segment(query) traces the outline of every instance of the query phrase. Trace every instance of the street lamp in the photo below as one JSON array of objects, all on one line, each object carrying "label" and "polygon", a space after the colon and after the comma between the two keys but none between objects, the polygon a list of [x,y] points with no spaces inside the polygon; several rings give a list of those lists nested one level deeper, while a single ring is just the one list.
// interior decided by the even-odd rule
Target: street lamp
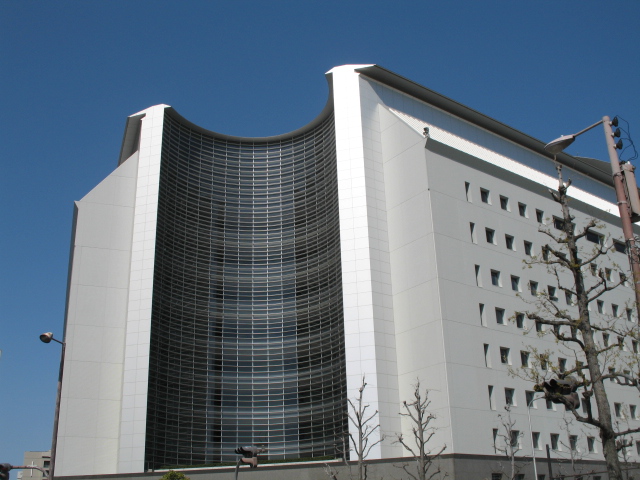
[{"label": "street lamp", "polygon": [[56,403],[54,419],[51,453],[50,465],[48,477],[48,480],[53,480],[54,478],[58,429],[61,397],[61,391],[63,375],[66,343],[56,339],[51,332],[40,334],[40,340],[44,343],[49,343],[53,341],[62,345],[58,381]]},{"label": "street lamp", "polygon": [[632,222],[640,220],[640,199],[634,173],[634,167],[625,162],[621,167],[617,152],[622,146],[621,140],[616,144],[613,137],[619,137],[619,129],[614,133],[610,125],[617,126],[617,116],[612,122],[608,116],[604,116],[601,120],[575,134],[562,136],[547,144],[544,149],[555,156],[574,142],[576,137],[588,131],[601,124],[603,125],[612,172],[617,201],[620,215],[623,233],[633,277],[636,305],[640,320],[640,264],[634,236]]},{"label": "street lamp", "polygon": [[530,409],[534,401],[539,399],[544,398],[544,395],[536,398],[533,394],[527,405],[528,420],[529,424],[530,433],[532,449],[532,456],[534,471],[534,479],[537,480],[538,478],[536,461],[535,452],[535,446],[533,438],[533,434],[531,420]]}]

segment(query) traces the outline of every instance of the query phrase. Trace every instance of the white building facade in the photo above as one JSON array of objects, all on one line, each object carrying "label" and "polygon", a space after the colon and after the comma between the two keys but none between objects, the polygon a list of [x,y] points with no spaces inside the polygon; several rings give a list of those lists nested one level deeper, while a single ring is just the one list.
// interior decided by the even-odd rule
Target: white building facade
[{"label": "white building facade", "polygon": [[[556,287],[558,303],[570,311],[576,309],[543,267],[523,268],[523,262],[538,254],[547,237],[539,229],[552,228],[560,210],[547,191],[558,187],[554,162],[543,150],[543,143],[376,65],[346,65],[327,72],[331,94],[324,111],[312,123],[293,133],[265,139],[243,139],[210,132],[189,123],[166,105],[155,106],[129,117],[118,168],[77,203],[65,332],[67,348],[55,473],[65,476],[140,472],[165,466],[217,462],[244,441],[273,445],[274,458],[327,455],[347,426],[347,397],[354,397],[365,377],[365,401],[379,413],[380,433],[387,437],[374,448],[368,458],[396,458],[407,454],[391,440],[399,431],[408,435],[411,427],[399,414],[403,400],[410,401],[416,381],[429,390],[437,430],[431,448],[446,445],[445,454],[457,458],[459,472],[472,471],[481,459],[487,465],[499,462],[500,419],[507,402],[522,438],[520,455],[531,456],[532,437],[537,458],[549,443],[557,457],[569,456],[569,449],[579,450],[584,460],[602,460],[597,432],[575,427],[575,434],[562,429],[565,408],[539,400],[532,402],[530,431],[526,411],[534,385],[508,373],[526,365],[528,350],[551,351],[550,363],[574,363],[549,335],[536,336],[535,325],[521,315],[540,292]],[[306,248],[304,255],[324,255],[325,260],[301,267],[301,253],[294,258],[296,277],[335,261],[340,273],[318,274],[318,294],[301,307],[299,281],[291,300],[297,325],[294,353],[288,358],[286,334],[269,342],[266,354],[259,349],[262,333],[254,327],[234,339],[233,383],[225,360],[231,340],[213,341],[230,327],[228,304],[237,304],[233,328],[241,333],[246,306],[249,318],[286,318],[279,331],[287,330],[287,289],[281,282],[281,310],[260,311],[262,299],[254,294],[243,308],[241,290],[213,302],[213,280],[207,282],[206,313],[180,302],[180,314],[171,302],[186,295],[186,280],[169,279],[179,242],[168,240],[165,199],[170,183],[168,164],[174,134],[178,177],[181,163],[204,157],[202,138],[212,138],[212,152],[224,141],[227,160],[237,144],[239,161],[249,161],[241,146],[252,143],[255,180],[261,160],[268,161],[276,142],[283,153],[277,162],[285,164],[289,139],[309,150],[313,133],[314,166],[293,194],[312,190],[318,210],[334,212],[321,226],[307,226],[306,237],[317,230],[338,232],[338,257]],[[607,163],[582,161],[561,154],[564,177],[574,180],[570,192],[578,226],[594,216],[605,226],[606,243],[623,239]],[[190,441],[171,445],[161,434],[186,422],[176,418],[174,427],[169,420],[191,394],[189,416],[202,401],[202,418],[190,434],[202,444],[202,456],[193,456]],[[636,320],[632,287],[626,285],[605,294],[591,310],[596,318],[615,315],[631,326]],[[611,383],[607,388],[621,423],[640,426],[636,413],[637,391]],[[254,414],[262,394],[254,387],[247,404],[227,403],[234,391],[260,382],[265,374],[283,393],[264,392],[265,414]],[[315,301],[332,323],[312,325],[304,344],[300,325]],[[191,333],[186,322],[162,331],[170,315],[203,318],[205,333]],[[162,337],[181,338],[180,357],[163,359]],[[608,262],[597,267],[618,276],[615,264],[627,267],[627,255],[613,249]],[[197,178],[199,199],[208,180],[215,185],[216,178],[197,166],[187,170]],[[208,360],[190,373],[168,374],[177,361],[197,366],[201,355]],[[306,344],[319,371],[309,370],[311,386],[307,390]],[[227,273],[225,259],[220,262],[224,286],[242,273]],[[278,260],[280,276],[287,279],[285,246]],[[150,452],[164,448],[185,453],[171,458]],[[254,211],[250,230],[259,239],[262,234]],[[274,181],[282,186],[272,202],[282,200],[287,176]],[[271,368],[276,350],[284,358],[281,370]],[[252,205],[263,199],[254,182]],[[194,254],[190,269],[198,272],[200,254]],[[321,243],[331,249],[331,233]],[[231,237],[227,212],[225,238]],[[630,459],[637,458],[636,446],[629,450]],[[325,332],[330,341],[313,340]],[[243,366],[242,352],[253,360]],[[273,339],[273,323],[264,334]],[[266,374],[258,362],[264,353]],[[162,398],[175,384],[177,392]],[[213,242],[201,248],[213,252]],[[325,378],[316,389],[312,381]]]}]

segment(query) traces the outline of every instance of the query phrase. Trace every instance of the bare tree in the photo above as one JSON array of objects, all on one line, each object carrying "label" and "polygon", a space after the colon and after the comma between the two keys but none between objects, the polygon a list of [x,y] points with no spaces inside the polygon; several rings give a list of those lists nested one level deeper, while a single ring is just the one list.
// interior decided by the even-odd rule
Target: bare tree
[{"label": "bare tree", "polygon": [[[560,443],[568,453],[566,457],[569,461],[570,468],[569,473],[565,473],[562,464],[559,465],[560,474],[577,476],[586,472],[584,466],[579,463],[585,457],[584,452],[579,449],[578,443],[579,433],[583,434],[584,437],[587,434],[581,429],[577,428],[574,422],[575,418],[564,415],[560,427],[566,434],[566,442],[560,439]],[[556,455],[562,458],[562,452],[557,450]]]},{"label": "bare tree", "polygon": [[521,449],[521,440],[523,433],[515,429],[516,421],[511,418],[511,406],[506,404],[504,408],[506,413],[497,415],[500,421],[500,427],[497,431],[496,439],[494,437],[494,448],[497,453],[501,453],[507,457],[509,464],[509,473],[506,472],[502,464],[500,464],[500,468],[509,480],[514,480],[523,466],[516,461],[517,454]]},{"label": "bare tree", "polygon": [[[358,397],[354,400],[348,399],[349,407],[348,420],[355,428],[356,434],[348,433],[349,442],[345,442],[344,439],[339,439],[342,443],[342,452],[345,463],[348,468],[350,480],[367,480],[367,465],[365,461],[372,448],[384,440],[384,435],[380,434],[377,440],[374,435],[377,430],[379,434],[380,425],[375,420],[378,415],[378,411],[371,413],[366,412],[371,405],[364,403],[363,394],[367,384],[363,375],[362,383],[358,391]],[[349,451],[354,451],[357,458],[357,475],[354,475],[348,462],[349,456]],[[338,472],[329,465],[325,463],[325,473],[333,480],[337,480]],[[347,447],[346,443],[350,443],[351,448]]]},{"label": "bare tree", "polygon": [[[565,293],[577,308],[577,316],[566,309],[561,309],[552,291],[538,292],[534,311],[526,312],[527,317],[538,324],[550,326],[545,333],[553,334],[558,344],[576,361],[572,368],[558,366],[546,369],[541,368],[548,360],[548,352],[532,351],[537,360],[534,368],[522,369],[518,375],[535,382],[538,390],[543,390],[547,398],[557,403],[563,403],[578,421],[598,428],[610,480],[622,480],[616,440],[640,429],[615,430],[604,380],[613,379],[637,384],[638,374],[626,373],[619,365],[628,362],[628,355],[623,352],[625,341],[638,339],[637,325],[630,326],[616,319],[592,319],[588,305],[626,281],[626,272],[615,265],[611,265],[619,271],[619,281],[614,281],[610,273],[596,268],[596,260],[607,255],[614,246],[607,246],[603,235],[598,234],[596,230],[603,227],[595,219],[591,219],[577,229],[569,207],[568,190],[572,181],[563,182],[561,166],[557,166],[559,184],[557,191],[549,190],[554,200],[561,206],[562,218],[554,220],[554,225],[561,233],[555,233],[545,226],[539,230],[548,237],[549,241],[542,249],[542,255],[526,262],[528,266],[544,265],[555,280],[557,290]],[[581,414],[578,410],[580,402],[575,392],[581,387],[586,413]],[[565,379],[564,391],[547,377],[555,374],[561,382]],[[600,346],[595,339],[596,332],[611,341]],[[586,240],[591,240],[592,249],[581,248]],[[591,405],[592,397],[597,407],[597,414]]]},{"label": "bare tree", "polygon": [[428,398],[429,391],[425,389],[424,394],[420,391],[420,384],[419,379],[414,386],[414,394],[411,402],[404,401],[403,404],[404,411],[399,415],[409,418],[411,423],[413,442],[405,440],[402,433],[398,434],[394,443],[399,443],[412,455],[416,463],[416,472],[415,474],[410,471],[407,464],[400,466],[409,476],[415,480],[425,480],[430,479],[441,473],[441,469],[438,464],[432,474],[428,472],[446,448],[446,444],[434,452],[428,449],[427,445],[437,430],[430,423],[436,418],[435,415],[429,412],[428,408],[431,402]]}]

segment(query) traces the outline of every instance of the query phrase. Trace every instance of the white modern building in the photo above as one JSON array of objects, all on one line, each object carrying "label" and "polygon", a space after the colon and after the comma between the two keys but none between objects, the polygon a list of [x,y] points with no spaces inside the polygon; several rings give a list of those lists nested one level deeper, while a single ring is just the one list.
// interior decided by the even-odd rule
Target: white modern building
[{"label": "white modern building", "polygon": [[[431,446],[446,445],[446,454],[458,472],[494,471],[505,456],[499,453],[500,415],[508,401],[516,430],[522,434],[520,455],[532,456],[531,433],[537,458],[549,443],[555,457],[568,457],[571,447],[585,460],[602,460],[596,431],[563,429],[564,408],[534,400],[529,431],[526,405],[533,385],[508,373],[526,363],[530,349],[551,350],[551,364],[574,363],[550,336],[537,336],[533,325],[521,315],[537,292],[556,290],[559,304],[571,311],[574,307],[544,268],[523,268],[523,261],[537,255],[546,238],[539,230],[542,224],[552,229],[560,210],[547,191],[557,187],[555,162],[543,149],[544,143],[376,65],[345,65],[327,72],[330,93],[326,108],[308,126],[273,138],[240,138],[212,132],[190,123],[167,105],[153,106],[128,118],[118,168],[76,204],[65,338],[67,345],[56,466],[58,476],[141,472],[173,465],[204,465],[234,456],[233,448],[248,443],[267,445],[271,459],[337,455],[335,444],[348,428],[346,398],[355,396],[364,376],[366,402],[379,413],[380,432],[388,437],[374,448],[369,458],[392,458],[406,455],[391,437],[411,429],[398,414],[403,400],[410,400],[416,380],[429,391],[438,430]],[[609,244],[622,238],[608,164],[559,154],[557,159],[573,182],[570,192],[577,225],[594,216],[607,227],[600,232]],[[592,309],[593,315],[614,315],[630,325],[638,320],[629,306],[634,294],[629,285],[605,294]],[[637,391],[611,383],[609,393],[620,421],[639,427]],[[601,269],[616,277],[615,264],[628,265],[623,242]],[[628,456],[639,459],[634,445]]]}]

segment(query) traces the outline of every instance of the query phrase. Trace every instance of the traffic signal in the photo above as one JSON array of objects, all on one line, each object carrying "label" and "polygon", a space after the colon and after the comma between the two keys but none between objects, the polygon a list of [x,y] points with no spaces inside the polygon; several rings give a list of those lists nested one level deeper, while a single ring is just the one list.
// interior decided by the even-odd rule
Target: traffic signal
[{"label": "traffic signal", "polygon": [[0,464],[0,480],[9,480],[9,471],[13,468],[11,464],[7,463],[4,463]]},{"label": "traffic signal", "polygon": [[536,390],[544,392],[547,399],[557,404],[565,404],[576,409],[580,407],[580,400],[576,391],[579,385],[574,377],[569,376],[563,379],[551,379],[537,386]]},{"label": "traffic signal", "polygon": [[258,464],[258,460],[257,456],[259,452],[258,448],[254,446],[249,446],[247,447],[239,447],[235,449],[235,453],[239,455],[243,455],[243,458],[240,459],[242,463],[250,464],[250,468],[257,468]]}]

